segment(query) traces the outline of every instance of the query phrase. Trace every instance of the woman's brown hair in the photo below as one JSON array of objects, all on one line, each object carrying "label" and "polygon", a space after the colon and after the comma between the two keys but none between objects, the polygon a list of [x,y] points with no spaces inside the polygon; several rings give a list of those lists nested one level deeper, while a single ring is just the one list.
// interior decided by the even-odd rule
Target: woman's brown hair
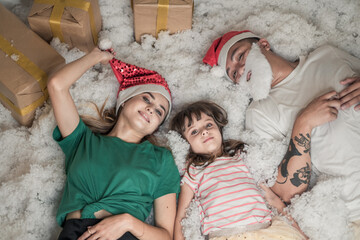
[{"label": "woman's brown hair", "polygon": [[[108,99],[107,98],[99,110],[99,107],[95,104],[96,103],[90,102],[94,107],[97,114],[97,117],[92,116],[88,115],[80,115],[80,116],[86,125],[95,133],[99,133],[105,135],[106,135],[112,130],[116,123],[119,117],[122,107],[119,108],[117,115],[116,114],[116,108],[114,107],[109,109],[105,109],[105,106]],[[147,140],[153,144],[155,145],[159,145],[157,140],[155,136],[151,134],[144,137],[141,142]]]},{"label": "woman's brown hair", "polygon": [[[223,134],[223,129],[228,122],[227,115],[226,111],[221,107],[215,103],[210,101],[202,101],[198,101],[187,105],[173,117],[170,124],[170,128],[175,131],[182,135],[183,138],[185,138],[184,134],[185,128],[191,126],[193,117],[196,117],[197,121],[201,119],[201,113],[205,114],[212,118],[218,127],[222,136]],[[239,151],[243,151],[244,147],[244,143],[240,141],[231,139],[226,141],[222,138],[222,152],[220,156],[216,155],[212,155],[198,154],[194,153],[191,148],[187,156],[186,170],[189,174],[189,169],[190,165],[206,167],[214,161],[218,157],[226,155],[231,156],[235,155],[235,153]],[[188,120],[188,126],[185,126],[185,121]]]}]

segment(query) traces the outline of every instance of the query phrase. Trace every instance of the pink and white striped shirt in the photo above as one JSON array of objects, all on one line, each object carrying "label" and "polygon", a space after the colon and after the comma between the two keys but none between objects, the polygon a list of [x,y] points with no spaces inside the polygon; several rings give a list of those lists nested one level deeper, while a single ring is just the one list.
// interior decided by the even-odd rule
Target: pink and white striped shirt
[{"label": "pink and white striped shirt", "polygon": [[191,178],[187,172],[183,175],[182,183],[186,183],[193,190],[195,198],[199,208],[202,234],[206,235],[215,231],[240,227],[244,227],[261,223],[270,223],[271,219],[271,212],[266,205],[264,200],[250,173],[248,168],[238,153],[232,157],[222,157],[218,158],[212,163],[205,168],[190,166],[189,170]]}]

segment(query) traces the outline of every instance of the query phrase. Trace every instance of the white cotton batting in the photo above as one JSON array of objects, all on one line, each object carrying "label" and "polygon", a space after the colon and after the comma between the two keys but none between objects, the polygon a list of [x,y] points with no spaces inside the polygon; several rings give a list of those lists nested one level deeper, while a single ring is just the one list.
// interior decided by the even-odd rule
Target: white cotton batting
[{"label": "white cotton batting", "polygon": [[[197,0],[194,6],[192,29],[171,35],[163,31],[158,38],[147,35],[142,44],[134,41],[133,17],[130,1],[98,0],[103,22],[99,37],[102,49],[115,48],[118,58],[135,65],[157,71],[166,79],[172,92],[174,109],[172,116],[184,104],[203,99],[212,100],[225,108],[229,115],[229,123],[224,130],[224,137],[240,139],[248,143],[247,163],[256,180],[273,176],[287,144],[286,142],[265,144],[257,139],[252,132],[244,131],[245,110],[249,100],[238,87],[221,77],[221,72],[202,63],[202,59],[212,41],[228,31],[248,29],[268,39],[273,51],[290,60],[296,60],[299,54],[305,54],[327,42],[360,57],[360,20],[358,15],[360,8],[356,1],[316,0],[296,1],[281,0],[277,1],[267,0],[239,1]],[[7,221],[0,221],[1,237],[5,239],[52,239],[56,237],[56,224],[54,219],[61,196],[65,177],[64,172],[64,155],[58,145],[51,137],[53,128],[56,124],[51,107],[51,101],[47,100],[48,106],[39,109],[32,128],[21,127],[4,107],[0,105],[0,216]],[[349,230],[346,225],[344,208],[336,192],[341,186],[340,182],[328,180],[318,183],[314,189],[298,198],[294,199],[291,209],[292,213],[304,231],[311,239],[322,240],[349,239]],[[115,106],[117,83],[109,66],[97,66],[90,70],[71,87],[70,91],[80,112],[87,112],[87,101],[93,101],[100,106],[109,95],[108,107]],[[192,204],[183,225],[188,240],[200,240],[204,239],[200,234],[200,223],[196,205]],[[30,1],[10,0],[0,0],[21,19],[25,19],[31,7]],[[67,63],[79,58],[85,54],[75,48],[70,50],[55,37],[50,44],[65,58]],[[187,149],[186,144],[173,135],[174,141],[172,148],[179,170],[183,168]],[[166,138],[168,121],[161,128],[160,137]]]},{"label": "white cotton batting", "polygon": [[171,148],[174,159],[179,171],[181,177],[184,173],[186,161],[186,157],[189,151],[190,147],[189,143],[178,133],[175,131],[169,131],[166,135],[168,142],[167,142],[169,147]]},{"label": "white cotton batting", "polygon": [[110,40],[106,38],[100,40],[98,45],[101,50],[106,50],[111,48],[112,47],[112,43],[111,40]]}]

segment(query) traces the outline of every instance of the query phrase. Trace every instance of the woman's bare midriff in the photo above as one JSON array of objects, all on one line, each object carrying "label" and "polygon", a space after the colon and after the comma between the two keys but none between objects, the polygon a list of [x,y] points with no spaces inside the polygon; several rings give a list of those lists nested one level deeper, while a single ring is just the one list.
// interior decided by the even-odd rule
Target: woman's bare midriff
[{"label": "woman's bare midriff", "polygon": [[[107,211],[103,209],[101,210],[100,210],[94,213],[94,214],[97,219],[101,219],[111,216],[112,214]],[[67,214],[66,219],[66,220],[71,219],[79,219],[81,218],[81,214],[82,210],[77,210]]]}]

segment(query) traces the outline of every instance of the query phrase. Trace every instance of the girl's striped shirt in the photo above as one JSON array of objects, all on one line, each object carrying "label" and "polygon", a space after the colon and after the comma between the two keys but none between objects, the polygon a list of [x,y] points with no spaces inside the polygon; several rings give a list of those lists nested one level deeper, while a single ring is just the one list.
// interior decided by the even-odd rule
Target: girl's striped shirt
[{"label": "girl's striped shirt", "polygon": [[205,236],[214,231],[251,225],[261,223],[270,223],[271,219],[271,212],[267,207],[263,198],[240,154],[230,157],[222,157],[218,158],[212,163],[204,168],[200,167],[190,166],[189,171],[190,175],[186,172],[182,179],[182,183],[186,183],[193,190],[195,198],[199,208],[202,232]]}]

